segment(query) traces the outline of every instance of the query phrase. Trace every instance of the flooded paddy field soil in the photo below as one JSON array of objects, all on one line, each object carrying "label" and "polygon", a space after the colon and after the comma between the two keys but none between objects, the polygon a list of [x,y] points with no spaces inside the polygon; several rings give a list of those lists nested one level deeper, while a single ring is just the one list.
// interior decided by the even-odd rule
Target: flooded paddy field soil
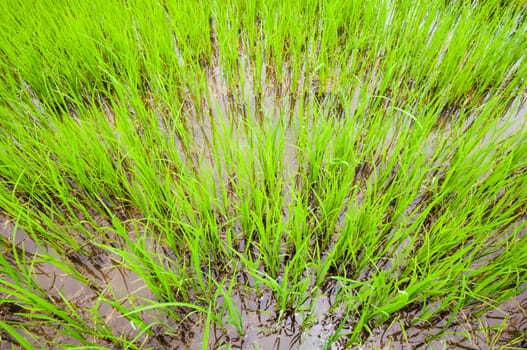
[{"label": "flooded paddy field soil", "polygon": [[[333,343],[328,349],[474,349],[518,349],[527,348],[527,290],[508,300],[494,310],[481,313],[476,309],[461,310],[451,322],[446,323],[451,316],[446,311],[426,323],[413,321],[419,311],[419,305],[408,307],[397,313],[390,322],[372,329],[371,334],[365,337],[362,346],[348,346],[344,337]],[[349,330],[350,325],[343,324],[342,314],[332,309],[334,287],[328,289],[314,300],[306,300],[306,311],[287,315],[277,323],[275,309],[276,303],[271,292],[264,291],[258,295],[247,290],[234,290],[232,296],[243,325],[243,335],[232,325],[212,325],[206,349],[322,349],[337,330],[344,331]],[[100,256],[83,256],[71,257],[74,266],[93,281],[93,285],[87,285],[70,276],[49,262],[34,263],[32,276],[57,308],[61,308],[66,300],[80,310],[95,308],[108,327],[120,335],[134,334],[135,328],[120,312],[108,304],[100,301],[97,296],[103,291],[123,303],[135,302],[140,305],[142,299],[154,298],[138,276],[112,262],[111,257],[103,252]],[[179,325],[182,329],[179,335],[160,335],[143,343],[143,348],[164,349],[203,349],[203,334],[205,326],[200,318],[190,318]],[[30,255],[38,254],[40,248],[20,230],[13,235],[13,225],[4,217],[2,221],[2,238]],[[0,308],[0,317],[5,320],[17,320],[24,323],[24,317],[16,315],[23,310],[15,303],[8,302],[10,297],[1,293],[2,301]],[[39,348],[56,348],[42,345],[44,339],[57,341],[54,328],[34,326],[33,330],[40,338],[33,344]],[[0,349],[23,349],[7,333],[1,333]],[[110,349],[120,348],[105,341],[94,339],[95,344]],[[145,319],[160,317],[144,314]],[[250,277],[239,275],[241,279]]]}]

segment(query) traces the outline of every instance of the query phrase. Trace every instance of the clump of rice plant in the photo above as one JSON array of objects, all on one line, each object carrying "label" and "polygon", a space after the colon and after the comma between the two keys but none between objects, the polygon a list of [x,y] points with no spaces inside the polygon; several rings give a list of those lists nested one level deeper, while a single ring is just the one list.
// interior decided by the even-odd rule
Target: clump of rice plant
[{"label": "clump of rice plant", "polygon": [[[525,116],[527,29],[525,5],[487,1],[269,1],[98,1],[84,2],[0,4],[0,204],[2,232],[0,239],[0,340],[27,348],[124,348],[129,349],[263,347],[272,339],[288,339],[287,349],[302,344],[323,348],[362,345],[379,327],[400,324],[402,329],[440,325],[424,342],[442,337],[462,314],[475,319],[526,290],[527,138]],[[493,346],[501,344],[488,330]]]}]

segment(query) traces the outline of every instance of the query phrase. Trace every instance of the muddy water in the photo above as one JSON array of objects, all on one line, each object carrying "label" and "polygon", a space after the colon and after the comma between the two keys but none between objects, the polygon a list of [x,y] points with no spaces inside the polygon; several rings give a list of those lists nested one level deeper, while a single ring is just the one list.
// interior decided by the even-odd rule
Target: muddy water
[{"label": "muddy water", "polygon": [[[275,304],[270,293],[264,293],[261,297],[246,295],[237,290],[233,299],[240,308],[240,315],[242,320],[243,336],[232,325],[224,324],[222,328],[218,325],[213,325],[207,346],[208,349],[221,349],[225,348],[236,349],[323,349],[327,341],[334,333],[339,324],[339,317],[330,311],[332,298],[328,296],[320,296],[315,300],[308,300],[309,306],[304,313],[286,314],[281,321],[276,321]],[[203,327],[198,327],[194,338],[190,343],[188,349],[193,350],[203,349]],[[332,349],[344,346],[337,341],[333,344]],[[310,312],[309,321],[305,316]]]},{"label": "muddy water", "polygon": [[418,324],[409,326],[415,315],[411,313],[401,313],[398,320],[387,326],[382,326],[374,329],[372,334],[361,347],[355,347],[355,349],[418,349],[422,350],[435,349],[469,349],[473,350],[509,349],[527,347],[527,290],[518,296],[502,304],[498,309],[485,313],[479,317],[472,317],[471,310],[461,310],[451,325],[446,328],[446,333],[437,339],[433,338],[445,325],[450,316],[448,315],[432,324]]},{"label": "muddy water", "polygon": [[[65,308],[66,301],[80,311],[80,316],[88,320],[92,317],[85,310],[97,308],[100,319],[114,331],[114,335],[123,335],[130,340],[138,334],[138,330],[113,306],[99,298],[100,296],[117,301],[124,307],[130,308],[133,302],[140,307],[142,299],[153,299],[151,293],[145,288],[145,284],[136,274],[113,263],[109,255],[105,256],[88,257],[81,254],[71,254],[69,260],[73,262],[73,267],[87,279],[89,283],[82,282],[76,277],[60,269],[49,260],[43,261],[40,257],[48,256],[52,258],[58,258],[54,252],[46,251],[35,243],[31,238],[21,230],[15,230],[12,221],[3,216],[0,219],[0,234],[2,239],[10,245],[14,245],[20,254],[24,252],[26,259],[36,257],[31,276],[34,281],[59,308]],[[78,341],[55,335],[55,330],[48,327],[37,327],[32,329],[35,334],[40,334],[42,340],[33,342],[35,346],[43,346],[44,339],[81,345]],[[11,345],[18,343],[8,341],[12,338],[0,331],[0,349],[11,349]],[[0,303],[0,315],[8,320],[17,317],[4,310],[7,304]],[[110,349],[115,347],[106,341],[97,339],[85,339]],[[156,347],[161,347],[155,339],[149,339],[146,344]],[[8,251],[2,251],[10,261],[12,253]],[[9,295],[0,292],[0,297],[9,299]],[[144,336],[138,336],[138,342],[146,341]],[[147,320],[151,317],[144,313],[143,319]]]},{"label": "muddy water", "polygon": [[[347,345],[345,336],[332,344],[329,349],[340,349],[349,348],[357,350],[368,349],[419,349],[423,350],[434,349],[495,349],[499,348],[510,349],[527,346],[527,291],[503,304],[498,309],[484,314],[478,318],[471,317],[470,310],[461,310],[454,322],[446,328],[446,333],[437,339],[433,337],[440,332],[449,316],[430,324],[409,325],[416,314],[410,313],[401,313],[396,321],[390,325],[377,327],[361,346]],[[290,317],[278,324],[266,312],[271,311],[268,305],[259,304],[258,299],[244,300],[238,299],[246,335],[242,336],[232,327],[227,326],[224,330],[213,324],[207,347],[209,349],[291,349],[304,350],[325,348],[327,340],[334,334],[339,325],[340,320],[329,312],[330,308],[329,298],[322,297],[317,300],[312,321],[307,329],[302,329],[302,315],[298,314]],[[196,327],[195,336],[187,348],[194,350],[203,349],[202,328]],[[350,328],[343,327],[343,332],[350,331]],[[494,331],[492,327],[499,327],[500,331]],[[265,312],[256,312],[260,308]]]}]

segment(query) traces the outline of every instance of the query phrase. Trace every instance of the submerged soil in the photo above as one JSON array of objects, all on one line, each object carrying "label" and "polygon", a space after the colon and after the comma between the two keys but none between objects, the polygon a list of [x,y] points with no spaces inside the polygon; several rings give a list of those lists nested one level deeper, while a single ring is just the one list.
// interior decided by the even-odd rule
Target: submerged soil
[{"label": "submerged soil", "polygon": [[[451,324],[443,329],[450,315],[444,314],[429,323],[412,323],[420,309],[406,310],[398,313],[391,323],[374,328],[361,347],[346,343],[346,336],[342,337],[331,345],[329,349],[466,349],[527,348],[527,290],[519,295],[505,302],[497,309],[477,315],[477,310],[461,310]],[[331,308],[334,298],[332,287],[328,286],[322,295],[315,300],[306,300],[306,310],[312,311],[308,320],[303,313],[287,314],[278,323],[275,311],[275,301],[270,291],[265,291],[259,296],[249,290],[234,289],[232,296],[242,321],[243,335],[230,322],[222,326],[212,323],[206,349],[321,349],[341,325],[342,315]],[[109,254],[104,252],[100,255],[87,256],[79,255],[69,258],[75,267],[91,280],[91,284],[87,285],[68,275],[49,262],[39,262],[34,265],[34,278],[50,297],[54,299],[58,308],[64,307],[64,298],[79,310],[88,310],[98,307],[98,311],[114,334],[126,335],[132,339],[137,330],[114,307],[97,299],[97,295],[106,293],[124,304],[134,301],[140,305],[140,300],[155,299],[147,290],[143,281],[134,273],[117,265]],[[143,340],[143,348],[164,349],[203,349],[203,339],[205,324],[203,318],[190,318],[180,326],[182,333],[169,335],[160,332],[158,336]],[[43,252],[28,235],[18,229],[13,235],[13,224],[4,217],[0,225],[2,240],[12,243],[29,256]],[[0,319],[24,322],[23,317],[17,316],[17,305],[4,301],[10,296],[0,295],[4,300],[0,305]],[[67,342],[67,339],[56,339],[55,330],[45,327],[36,327],[33,332],[43,339]],[[0,350],[18,348],[17,342],[4,332],[0,332]],[[99,345],[109,349],[119,349],[115,345],[102,340],[92,339]],[[144,313],[143,318],[150,319],[160,318],[160,314]],[[344,334],[351,329],[345,323],[340,331]],[[239,276],[242,285],[249,276]],[[440,331],[444,331],[441,336],[434,338]],[[36,347],[44,345],[35,343]]]}]

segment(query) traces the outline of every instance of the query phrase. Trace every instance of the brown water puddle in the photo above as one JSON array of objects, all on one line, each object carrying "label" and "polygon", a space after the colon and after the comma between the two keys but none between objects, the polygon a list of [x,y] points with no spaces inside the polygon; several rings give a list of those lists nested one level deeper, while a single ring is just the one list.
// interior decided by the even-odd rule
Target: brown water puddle
[{"label": "brown water puddle", "polygon": [[[338,328],[343,316],[331,309],[333,296],[330,290],[306,306],[306,313],[285,314],[281,322],[277,322],[276,303],[270,291],[265,291],[258,297],[253,292],[235,289],[231,296],[241,320],[242,334],[226,319],[223,325],[212,323],[206,349],[322,349]],[[411,325],[411,321],[416,317],[417,311],[399,312],[392,323],[375,328],[362,346],[350,347],[355,349],[482,349],[513,348],[523,346],[527,332],[527,291],[518,296],[508,301],[495,311],[488,312],[480,317],[474,317],[472,310],[461,310],[452,324],[446,328],[446,333],[436,339],[432,339],[441,329],[449,317],[448,313],[430,323]],[[112,291],[114,300],[123,300],[123,305],[130,306],[129,298],[141,306],[142,298],[154,300],[153,296],[144,288],[145,284],[137,275],[116,265],[109,255],[87,257],[79,253],[67,256],[73,264],[92,283],[87,286],[47,261],[34,263],[34,276],[40,285],[57,303],[57,307],[64,307],[60,294],[81,311],[93,308],[98,301],[98,296]],[[204,349],[203,340],[205,325],[205,316],[191,319],[180,334],[165,335],[160,327],[158,337],[140,337],[138,342],[144,342],[144,348],[161,349]],[[29,256],[38,254],[55,256],[52,252],[44,252],[30,237],[20,230],[14,231],[13,223],[4,217],[0,220],[1,236]],[[112,306],[103,301],[99,303],[98,313],[115,334],[131,339],[138,334],[138,330]],[[68,339],[55,338],[54,330],[44,327],[33,330],[44,339],[53,339],[67,343]],[[5,302],[0,308],[0,316],[8,320],[15,316],[9,305]],[[16,343],[7,334],[0,334],[2,341],[0,349],[7,349]],[[345,337],[330,345],[329,349],[343,349],[347,346]],[[103,340],[92,339],[93,343],[109,348],[120,348]],[[143,320],[151,320],[163,316],[157,313],[143,313]],[[220,310],[225,300],[219,297],[217,306]],[[349,326],[345,325],[342,332],[350,331]],[[307,316],[309,309],[313,313]]]},{"label": "brown water puddle", "polygon": [[438,334],[451,315],[446,314],[434,324],[418,324],[410,327],[409,324],[415,315],[411,313],[402,313],[390,326],[382,326],[374,329],[372,334],[366,341],[363,346],[355,349],[469,349],[473,350],[486,349],[502,349],[527,348],[527,291],[505,302],[497,309],[486,313],[479,317],[472,316],[470,310],[461,310],[451,325],[446,328],[446,333],[434,340],[434,335]]},{"label": "brown water puddle", "polygon": [[[58,258],[54,252],[44,250],[40,247],[26,234],[21,230],[14,230],[13,222],[2,216],[0,223],[0,230],[1,238],[20,254],[25,256],[30,262],[34,256],[33,270],[31,276],[38,286],[44,290],[49,299],[55,303],[57,308],[67,309],[66,301],[76,309],[84,320],[89,322],[92,317],[88,311],[97,308],[101,320],[112,329],[114,335],[123,336],[128,339],[132,339],[137,336],[140,331],[115,308],[100,298],[101,297],[116,301],[122,306],[133,310],[132,303],[136,306],[144,305],[144,300],[152,300],[153,296],[146,288],[145,283],[134,273],[116,264],[109,253],[103,253],[97,256],[86,256],[78,252],[70,253],[67,258],[81,275],[87,279],[88,283],[83,282],[79,278],[59,268],[49,261],[44,261],[42,257]],[[42,338],[41,342],[32,341],[35,346],[44,346],[46,341],[82,345],[76,340],[56,335],[57,330],[44,326],[31,328],[32,332]],[[17,307],[15,311],[10,308],[11,303],[3,302],[0,306],[0,315],[3,319],[24,322],[24,318],[14,314],[23,310]],[[164,348],[161,334],[158,340],[154,337],[139,336],[136,343],[144,343],[154,348]],[[8,334],[0,331],[0,349],[11,349],[11,344],[18,344]],[[96,338],[87,340],[110,349],[119,348],[105,340]],[[147,322],[160,317],[147,312],[141,312],[140,317]],[[0,248],[9,261],[15,266],[12,250]],[[9,295],[0,293],[1,297],[10,299]]]},{"label": "brown water puddle", "polygon": [[[438,318],[433,323],[409,325],[418,312],[399,313],[394,323],[376,327],[361,346],[347,344],[347,337],[342,337],[327,347],[327,342],[338,328],[342,319],[330,311],[330,298],[322,297],[317,299],[314,312],[307,327],[303,323],[304,319],[301,314],[289,315],[284,321],[277,323],[273,315],[271,301],[262,302],[256,298],[248,300],[238,299],[245,332],[243,336],[231,326],[212,325],[206,349],[295,349],[299,350],[318,349],[343,349],[348,348],[357,350],[368,349],[469,349],[473,350],[484,349],[513,349],[527,346],[527,291],[500,306],[497,310],[486,313],[479,317],[472,316],[470,310],[461,310],[455,320],[438,339],[433,339],[442,329],[450,315],[444,314],[442,319]],[[187,349],[195,350],[203,349],[203,325],[193,330],[194,337]],[[345,333],[350,330],[349,326],[344,326],[341,331]]]}]

